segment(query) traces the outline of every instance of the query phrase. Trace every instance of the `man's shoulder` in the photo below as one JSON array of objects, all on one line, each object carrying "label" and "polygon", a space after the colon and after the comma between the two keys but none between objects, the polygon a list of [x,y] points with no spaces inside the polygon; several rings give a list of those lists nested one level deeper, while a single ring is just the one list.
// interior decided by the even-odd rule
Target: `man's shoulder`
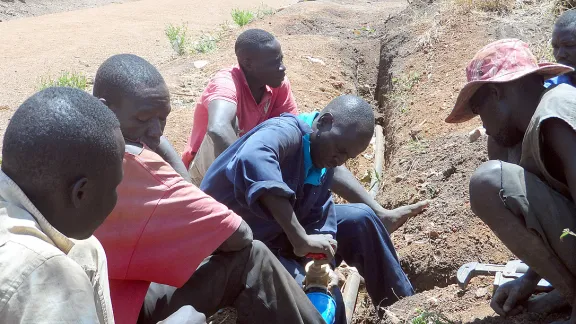
[{"label": "man's shoulder", "polygon": [[533,118],[540,118],[544,119],[550,117],[557,116],[563,118],[576,119],[576,89],[574,86],[567,84],[559,84],[545,93],[540,101],[536,112]]},{"label": "man's shoulder", "polygon": [[[49,259],[56,257],[66,257],[66,254],[53,245],[33,235],[22,235],[11,235],[4,243],[0,248],[0,269],[4,270],[4,264],[7,262],[12,264],[17,263],[41,263]],[[15,260],[11,258],[16,257]]]},{"label": "man's shoulder", "polygon": [[124,177],[121,186],[129,183],[140,182],[141,188],[150,188],[150,186],[159,185],[170,187],[181,181],[185,181],[165,160],[156,153],[147,148],[143,147],[139,148],[138,146],[127,145],[126,151],[124,155]]},{"label": "man's shoulder", "polygon": [[210,80],[208,84],[215,84],[226,83],[228,84],[241,82],[244,77],[243,72],[238,65],[230,67],[221,69],[216,72]]},{"label": "man's shoulder", "polygon": [[569,101],[576,101],[574,96],[576,93],[576,87],[566,83],[561,83],[547,91],[545,93],[542,98],[541,103],[545,101],[550,100],[565,99]]},{"label": "man's shoulder", "polygon": [[311,130],[309,126],[298,118],[297,116],[289,113],[284,113],[278,117],[271,118],[258,125],[255,129],[270,129],[270,128],[287,130],[285,132],[297,134],[301,136],[311,132]]},{"label": "man's shoulder", "polygon": [[[11,284],[17,283],[21,284],[32,280],[32,276],[39,278],[50,276],[45,273],[58,274],[62,272],[72,275],[76,273],[81,275],[85,274],[81,266],[61,251],[54,246],[35,237],[29,236],[24,236],[20,237],[15,237],[5,242],[0,248],[0,289],[3,295],[10,292],[6,290],[18,290],[10,288],[18,287]],[[11,287],[6,287],[9,281]]]}]

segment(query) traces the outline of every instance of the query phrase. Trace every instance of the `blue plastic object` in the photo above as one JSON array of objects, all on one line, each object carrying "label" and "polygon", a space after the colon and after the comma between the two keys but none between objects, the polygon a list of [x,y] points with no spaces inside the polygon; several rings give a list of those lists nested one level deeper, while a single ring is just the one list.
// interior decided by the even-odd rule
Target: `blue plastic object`
[{"label": "blue plastic object", "polygon": [[335,320],[336,310],[336,303],[334,299],[328,294],[323,292],[309,292],[306,294],[312,303],[316,308],[319,312],[327,324],[334,324]]}]

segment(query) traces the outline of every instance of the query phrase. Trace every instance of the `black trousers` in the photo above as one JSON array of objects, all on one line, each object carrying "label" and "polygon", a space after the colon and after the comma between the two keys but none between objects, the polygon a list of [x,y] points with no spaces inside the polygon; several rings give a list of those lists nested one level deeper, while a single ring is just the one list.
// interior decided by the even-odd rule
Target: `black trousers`
[{"label": "black trousers", "polygon": [[262,242],[254,241],[251,246],[237,252],[221,253],[213,255],[205,259],[186,284],[179,288],[152,283],[148,292],[137,323],[142,324],[155,323],[165,319],[183,306],[189,305],[199,312],[204,314],[208,317],[224,307],[234,307],[237,311],[239,323],[251,323],[321,324],[325,323],[320,315],[304,293],[301,287],[292,277],[278,260]]}]

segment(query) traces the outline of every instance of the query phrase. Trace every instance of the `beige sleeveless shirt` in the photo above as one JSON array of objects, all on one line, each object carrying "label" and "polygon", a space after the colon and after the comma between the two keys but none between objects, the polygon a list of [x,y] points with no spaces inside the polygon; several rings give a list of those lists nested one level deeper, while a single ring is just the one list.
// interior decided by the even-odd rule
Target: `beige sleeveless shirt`
[{"label": "beige sleeveless shirt", "polygon": [[[536,175],[557,191],[570,198],[569,188],[563,183],[554,178],[546,168],[542,156],[542,150],[543,136],[540,132],[541,125],[546,120],[552,118],[557,118],[565,122],[569,125],[576,131],[576,88],[567,84],[561,84],[544,94],[533,116],[524,136],[522,147],[522,152],[520,165],[528,171]],[[576,156],[574,162],[576,164]]]}]

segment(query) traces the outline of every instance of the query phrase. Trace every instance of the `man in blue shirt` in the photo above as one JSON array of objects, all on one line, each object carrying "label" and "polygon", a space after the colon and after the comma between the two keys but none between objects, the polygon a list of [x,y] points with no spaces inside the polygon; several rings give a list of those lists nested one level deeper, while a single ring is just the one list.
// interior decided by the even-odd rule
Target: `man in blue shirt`
[{"label": "man in blue shirt", "polygon": [[[553,54],[557,62],[571,67],[576,69],[576,10],[567,10],[559,17],[555,23],[552,35]],[[545,88],[549,88],[564,83],[574,85],[574,72],[565,74],[546,80],[544,83]]]},{"label": "man in blue shirt", "polygon": [[[369,144],[374,132],[374,117],[372,108],[366,101],[354,96],[341,96],[332,101],[322,112],[297,116],[287,114],[263,122],[238,140],[219,156],[209,169],[201,185],[201,189],[243,217],[253,230],[254,238],[263,241],[277,256],[298,281],[303,280],[305,256],[310,253],[322,253],[338,263],[343,260],[350,265],[357,267],[361,275],[365,278],[367,290],[375,305],[385,306],[414,293],[411,285],[401,268],[386,228],[370,207],[364,204],[334,205],[330,189],[335,179],[335,169],[365,150]],[[339,243],[336,251],[333,247],[334,239]]]}]

